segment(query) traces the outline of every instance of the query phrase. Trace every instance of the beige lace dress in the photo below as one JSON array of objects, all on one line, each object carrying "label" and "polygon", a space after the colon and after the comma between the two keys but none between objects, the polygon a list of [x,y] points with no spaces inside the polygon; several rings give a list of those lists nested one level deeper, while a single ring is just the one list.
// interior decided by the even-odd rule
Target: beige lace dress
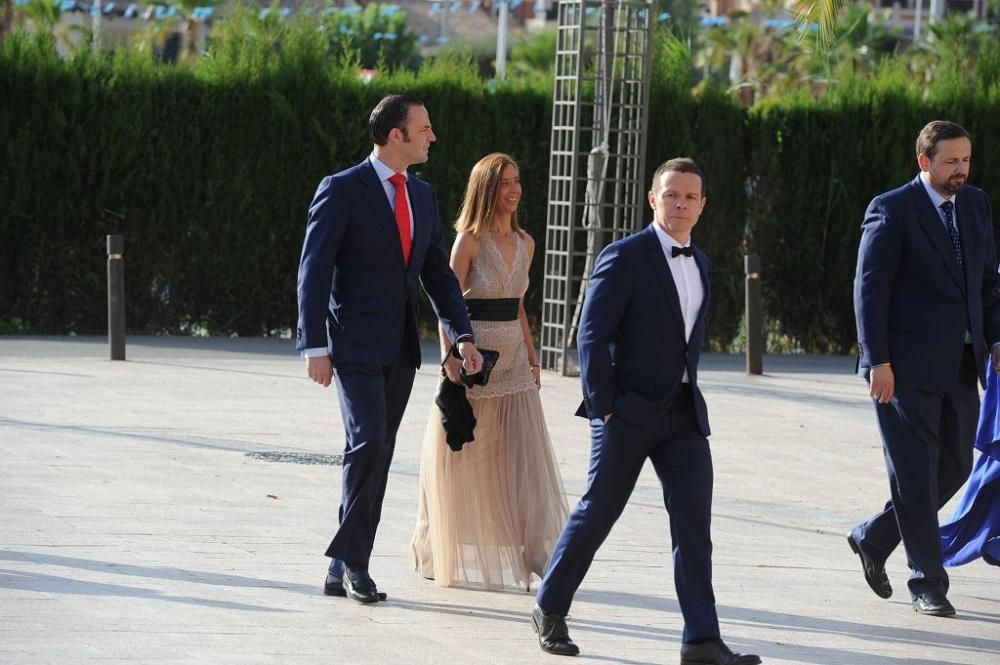
[{"label": "beige lace dress", "polygon": [[[529,587],[532,574],[541,576],[567,517],[568,508],[519,321],[472,321],[477,346],[501,352],[487,386],[475,386],[467,391],[477,422],[474,440],[455,453],[447,447],[439,411],[432,405],[422,451],[420,477],[419,514],[410,549],[415,570],[442,586],[468,586],[490,589]],[[479,252],[467,275],[465,298],[521,298],[528,287],[528,257],[524,239],[518,235],[514,263],[510,270],[489,234],[483,234]]]}]

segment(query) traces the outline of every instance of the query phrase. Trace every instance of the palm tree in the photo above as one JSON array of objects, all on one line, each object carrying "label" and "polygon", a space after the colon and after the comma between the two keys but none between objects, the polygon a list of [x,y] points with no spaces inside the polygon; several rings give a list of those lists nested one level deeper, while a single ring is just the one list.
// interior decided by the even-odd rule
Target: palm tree
[{"label": "palm tree", "polygon": [[934,44],[934,48],[944,53],[968,56],[972,55],[971,50],[976,42],[976,22],[974,18],[968,15],[953,14],[942,20],[929,24],[929,41]]},{"label": "palm tree", "polygon": [[12,0],[2,0],[2,9],[0,9],[0,47],[2,47],[6,37],[13,23],[13,5]]},{"label": "palm tree", "polygon": [[853,0],[794,0],[793,11],[798,18],[804,29],[808,30],[810,25],[819,24],[821,35],[828,45],[833,39],[839,18],[847,6],[853,4]]},{"label": "palm tree", "polygon": [[204,22],[200,14],[196,15],[196,10],[200,8],[216,8],[223,0],[174,0],[181,16],[181,43],[178,56],[183,59],[190,55],[200,55],[204,47],[203,40]]},{"label": "palm tree", "polygon": [[938,86],[947,78],[958,84],[974,85],[977,56],[983,39],[976,33],[975,20],[970,16],[952,15],[928,26],[928,31],[919,41],[914,44],[910,67],[915,79],[925,86]]},{"label": "palm tree", "polygon": [[213,9],[222,4],[223,0],[152,0],[151,5],[176,9],[176,17],[173,16],[173,9],[169,12],[170,19],[158,27],[146,30],[142,40],[144,44],[160,42],[166,35],[173,31],[174,26],[179,26],[180,45],[178,51],[178,60],[183,61],[193,55],[201,55],[203,48],[204,19],[201,11],[209,8]]},{"label": "palm tree", "polygon": [[28,4],[23,6],[21,11],[24,19],[32,25],[38,34],[43,36],[54,47],[57,39],[57,27],[62,15],[61,0],[31,0]]},{"label": "palm tree", "polygon": [[61,18],[62,12],[60,0],[31,0],[22,10],[26,19],[34,25],[37,30],[51,34]]}]

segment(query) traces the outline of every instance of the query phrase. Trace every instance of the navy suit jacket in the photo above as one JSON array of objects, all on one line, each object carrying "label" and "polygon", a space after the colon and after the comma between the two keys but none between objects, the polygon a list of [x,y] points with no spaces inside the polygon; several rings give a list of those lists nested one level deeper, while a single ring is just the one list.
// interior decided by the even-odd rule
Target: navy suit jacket
[{"label": "navy suit jacket", "polygon": [[410,263],[405,265],[394,213],[369,158],[358,165],[323,179],[311,204],[298,275],[298,306],[297,349],[328,347],[334,363],[345,361],[386,366],[398,360],[402,349],[420,367],[420,351],[416,323],[418,319],[418,284],[422,285],[450,338],[473,333],[458,282],[449,264],[435,196],[431,186],[410,174],[407,181],[413,227]]},{"label": "navy suit jacket", "polygon": [[679,393],[685,369],[693,388],[696,416],[702,435],[710,435],[706,404],[697,385],[698,363],[705,334],[706,315],[709,305],[710,265],[707,256],[696,247],[693,254],[702,279],[704,299],[690,338],[685,339],[685,327],[676,286],[655,229],[650,224],[643,231],[615,242],[605,248],[598,257],[588,286],[578,334],[578,345],[584,400],[578,415],[585,415],[591,419],[602,418],[610,413],[640,427],[666,426],[670,405]]},{"label": "navy suit jacket", "polygon": [[945,227],[918,175],[911,183],[872,199],[863,221],[854,288],[854,300],[859,342],[859,374],[868,379],[871,367],[891,361],[896,385],[932,392],[948,391],[958,381],[966,330],[972,333],[972,345],[981,383],[985,380],[987,346],[1000,341],[1000,298],[991,209],[985,192],[968,185],[955,197],[957,224],[965,261],[965,275],[957,262]]}]

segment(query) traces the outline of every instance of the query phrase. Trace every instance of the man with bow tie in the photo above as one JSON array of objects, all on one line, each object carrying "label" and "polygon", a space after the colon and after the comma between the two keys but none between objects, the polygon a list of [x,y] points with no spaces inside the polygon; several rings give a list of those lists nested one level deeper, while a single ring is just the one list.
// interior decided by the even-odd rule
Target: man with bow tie
[{"label": "man with bow tie", "polygon": [[467,373],[478,373],[483,359],[474,346],[472,330],[458,282],[450,267],[435,196],[431,186],[406,172],[409,166],[426,162],[435,137],[426,107],[410,95],[388,95],[370,112],[368,132],[373,143],[373,153],[358,165],[322,179],[311,205],[298,275],[298,312],[297,348],[305,357],[308,377],[325,388],[335,379],[346,436],[339,526],[325,554],[331,559],[324,585],[326,595],[347,597],[366,604],[386,599],[369,574],[368,566],[379,522],[396,436],[421,359],[417,322],[418,287],[423,287],[450,338],[456,340]]},{"label": "man with bow tie", "polygon": [[681,665],[756,665],[758,656],[733,653],[721,639],[712,583],[710,522],[713,484],[713,470],[708,438],[710,433],[706,404],[696,382],[709,300],[709,258],[691,244],[691,233],[706,203],[703,174],[693,161],[682,157],[665,162],[656,170],[648,200],[655,219],[645,230],[607,246],[599,257],[589,282],[578,335],[578,345],[584,401],[577,413],[591,421],[591,453],[587,488],[564,528],[538,593],[532,619],[542,650],[559,655],[576,655],[580,649],[570,640],[565,621],[574,595],[599,548],[624,509],[646,460],[650,459],[661,482],[670,524],[675,587],[684,622]]},{"label": "man with bow tie", "polygon": [[937,513],[969,476],[979,408],[977,381],[984,383],[987,357],[992,353],[992,369],[1000,370],[1000,302],[992,216],[988,195],[967,183],[972,151],[971,137],[960,125],[945,121],[934,121],[923,127],[916,140],[916,155],[920,173],[910,183],[873,199],[863,220],[854,287],[854,301],[858,330],[859,374],[867,380],[882,438],[892,497],[883,510],[848,533],[848,545],[860,559],[865,580],[875,594],[886,599],[893,593],[885,568],[886,560],[902,539],[911,571],[908,586],[914,611],[925,615],[950,616],[956,611],[947,598],[948,578],[943,566]]}]

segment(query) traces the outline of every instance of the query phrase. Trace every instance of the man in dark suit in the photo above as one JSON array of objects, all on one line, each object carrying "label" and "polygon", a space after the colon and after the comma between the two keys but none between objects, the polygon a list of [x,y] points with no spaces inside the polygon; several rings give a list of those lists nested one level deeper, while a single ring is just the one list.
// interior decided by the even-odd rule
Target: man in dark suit
[{"label": "man in dark suit", "polygon": [[648,197],[655,221],[639,233],[609,245],[599,256],[589,283],[577,339],[584,399],[579,414],[590,419],[592,440],[587,489],[568,520],[553,553],[531,617],[543,651],[560,655],[575,655],[580,651],[568,636],[565,620],[573,598],[599,547],[624,509],[646,459],[650,459],[660,480],[670,522],[676,591],[684,620],[681,664],[752,665],[760,662],[758,656],[735,654],[721,641],[712,583],[710,526],[713,480],[707,407],[696,382],[709,299],[709,259],[690,243],[691,232],[705,205],[704,178],[693,160],[681,158],[668,161],[656,170]]},{"label": "man in dark suit", "polygon": [[336,380],[346,434],[340,524],[325,554],[332,559],[324,586],[326,595],[345,595],[364,604],[384,600],[367,570],[380,516],[396,436],[421,358],[417,324],[418,283],[423,287],[450,338],[456,340],[467,373],[478,373],[483,358],[475,348],[471,327],[457,279],[449,267],[435,195],[428,184],[405,173],[408,166],[425,162],[435,137],[426,108],[417,98],[392,94],[382,99],[370,114],[369,132],[374,145],[372,155],[356,166],[323,179],[311,205],[298,276],[298,311],[297,347],[306,358],[309,378],[325,387]]},{"label": "man in dark suit", "polygon": [[883,443],[892,497],[883,510],[848,534],[848,544],[861,560],[864,577],[876,595],[887,599],[893,592],[883,565],[902,538],[912,573],[908,584],[915,612],[946,617],[956,612],[947,598],[948,577],[943,567],[937,513],[965,481],[970,471],[979,404],[976,382],[985,380],[987,351],[992,347],[992,367],[1000,369],[1000,302],[992,217],[988,198],[982,190],[966,185],[971,157],[970,134],[954,123],[934,120],[922,129],[915,144],[920,174],[908,184],[877,197],[870,203],[863,222],[854,289],[859,345],[859,374],[868,380]]}]

